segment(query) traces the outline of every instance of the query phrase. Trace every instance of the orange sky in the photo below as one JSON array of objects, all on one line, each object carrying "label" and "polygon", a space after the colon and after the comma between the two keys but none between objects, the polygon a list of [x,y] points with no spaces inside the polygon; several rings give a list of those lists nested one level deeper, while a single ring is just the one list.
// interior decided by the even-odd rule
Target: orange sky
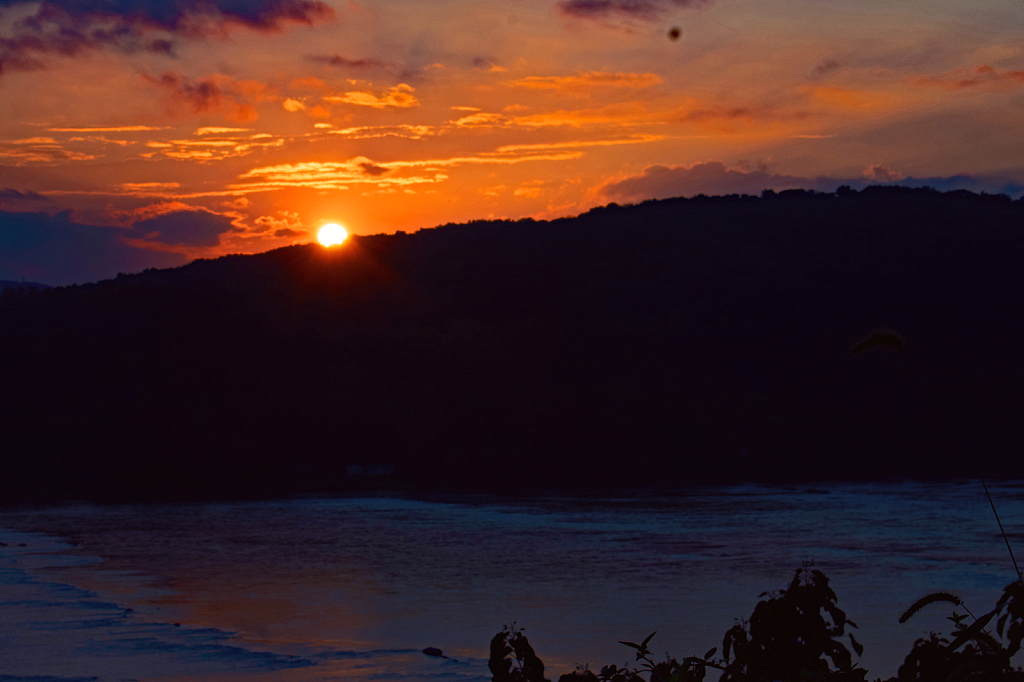
[{"label": "orange sky", "polygon": [[[804,187],[830,191],[840,184],[893,181],[1021,195],[1024,190],[1024,10],[1018,1],[681,0],[251,0],[241,12],[228,0],[59,1],[53,4],[0,2],[0,279],[27,278],[55,284],[117,274],[71,262],[108,259],[107,269],[184,263],[188,258],[264,250],[309,240],[324,222],[340,222],[355,234],[392,232],[480,218],[569,216],[610,201]],[[17,240],[28,230],[47,231],[48,244],[29,248]],[[47,213],[31,229],[18,212]]]}]

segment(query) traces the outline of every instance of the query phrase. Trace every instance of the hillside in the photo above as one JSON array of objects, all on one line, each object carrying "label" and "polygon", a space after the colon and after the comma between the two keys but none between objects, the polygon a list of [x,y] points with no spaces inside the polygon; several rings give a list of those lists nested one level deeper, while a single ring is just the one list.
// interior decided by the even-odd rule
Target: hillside
[{"label": "hillside", "polygon": [[[5,378],[0,410],[4,440],[0,493],[25,497],[151,497],[344,487],[347,464],[392,463],[399,484],[495,488],[751,479],[779,480],[1024,474],[1019,423],[1024,403],[1024,325],[1021,320],[1024,202],[994,196],[876,187],[830,194],[791,191],[754,197],[696,197],[599,208],[578,217],[550,221],[483,221],[400,234],[356,237],[339,249],[300,245],[253,256],[232,256],[85,285],[41,291],[6,290],[0,297],[0,370]],[[852,345],[883,326],[904,336],[907,350],[850,354]]]}]

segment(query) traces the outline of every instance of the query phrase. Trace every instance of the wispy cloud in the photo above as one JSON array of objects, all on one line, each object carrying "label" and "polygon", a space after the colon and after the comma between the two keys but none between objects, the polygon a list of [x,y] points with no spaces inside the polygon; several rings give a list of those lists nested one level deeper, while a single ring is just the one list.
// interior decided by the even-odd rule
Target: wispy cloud
[{"label": "wispy cloud", "polygon": [[827,105],[832,108],[846,110],[874,110],[884,108],[894,104],[898,101],[898,97],[892,93],[860,89],[845,88],[834,86],[806,86],[801,89],[801,93],[816,103]]},{"label": "wispy cloud", "polygon": [[[344,190],[353,185],[374,185],[384,188],[422,184],[432,184],[442,182],[449,177],[439,169],[465,165],[502,164],[513,164],[542,161],[562,161],[576,159],[583,155],[580,151],[563,151],[546,154],[515,155],[496,153],[438,159],[398,161],[383,163],[376,163],[364,157],[357,157],[341,162],[311,162],[279,165],[256,168],[240,176],[240,179],[250,181],[231,185],[231,190],[251,192],[303,187],[323,190],[327,189]],[[400,171],[419,168],[434,172],[433,175],[405,175]]]},{"label": "wispy cloud", "polygon": [[375,108],[410,108],[419,106],[419,100],[412,94],[415,90],[412,86],[402,83],[387,89],[381,95],[376,95],[370,92],[354,91],[338,95],[324,97],[324,100],[334,104],[350,104]]},{"label": "wispy cloud", "polygon": [[169,190],[174,190],[180,187],[180,183],[174,182],[167,183],[155,182],[146,182],[144,183],[121,183],[119,186],[122,190],[128,193],[144,195],[156,192],[161,192]]},{"label": "wispy cloud", "polygon": [[656,135],[640,135],[631,137],[619,139],[579,140],[570,140],[559,142],[546,143],[505,145],[498,148],[498,152],[505,153],[523,151],[533,151],[547,149],[559,149],[604,146],[613,146],[654,142],[664,140],[666,136]]},{"label": "wispy cloud", "polygon": [[[341,129],[329,130],[327,134],[340,135],[353,139],[364,139],[386,137],[398,137],[412,139],[421,139],[427,136],[437,134],[438,130],[433,126],[403,124],[391,126],[360,126]],[[325,125],[329,128],[330,124],[317,124],[317,128]]]},{"label": "wispy cloud", "polygon": [[249,132],[250,128],[218,127],[200,127],[193,133],[199,136],[210,135],[223,135],[227,134]]},{"label": "wispy cloud", "polygon": [[60,161],[84,161],[96,159],[94,155],[67,149],[51,137],[36,137],[16,140],[0,140],[0,162],[4,165],[22,166],[35,165],[51,165]]},{"label": "wispy cloud", "polygon": [[53,132],[81,132],[86,133],[109,132],[131,132],[154,131],[166,129],[165,127],[160,127],[137,125],[132,126],[103,126],[48,128],[47,130]]},{"label": "wispy cloud", "polygon": [[364,157],[356,157],[342,162],[310,162],[294,164],[284,164],[253,169],[239,177],[247,182],[231,185],[232,189],[251,191],[264,191],[299,187],[344,190],[351,186],[364,184],[385,186],[418,184],[440,182],[448,177],[443,174],[436,173],[432,176],[381,176],[401,166],[397,164],[377,164]]},{"label": "wispy cloud", "polygon": [[563,110],[513,117],[513,124],[533,128],[561,126],[568,126],[577,128],[599,126],[629,127],[660,122],[650,113],[642,102],[634,101],[605,107],[571,110]]},{"label": "wispy cloud", "polygon": [[494,113],[479,112],[458,119],[451,122],[458,127],[502,127],[510,125],[514,119],[503,115]]},{"label": "wispy cloud", "polygon": [[547,77],[533,76],[509,81],[508,86],[533,89],[555,90],[572,93],[600,88],[631,88],[636,89],[649,87],[663,82],[660,76],[653,73],[642,73],[602,72],[593,71],[570,76],[551,76]]},{"label": "wispy cloud", "polygon": [[958,68],[938,76],[916,76],[909,79],[915,85],[941,88],[949,90],[982,89],[1002,90],[1018,88],[1024,85],[1024,70],[1002,70],[994,68],[986,64],[982,64],[971,69]]},{"label": "wispy cloud", "polygon": [[258,134],[245,137],[241,136],[231,137],[203,137],[199,139],[177,139],[147,142],[147,147],[155,151],[142,155],[147,158],[158,155],[181,160],[188,159],[200,161],[211,161],[246,155],[261,148],[280,147],[285,144],[286,138],[273,136],[268,134]]}]

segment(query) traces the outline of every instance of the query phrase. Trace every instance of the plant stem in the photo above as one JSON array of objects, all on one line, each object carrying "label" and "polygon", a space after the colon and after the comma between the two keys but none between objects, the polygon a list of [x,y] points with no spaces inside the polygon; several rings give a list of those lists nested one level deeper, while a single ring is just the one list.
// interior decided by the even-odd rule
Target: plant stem
[{"label": "plant stem", "polygon": [[996,519],[1003,538],[1006,545],[1015,569],[1018,578],[1018,582],[1024,587],[1024,580],[1015,558],[1007,536],[991,496],[983,478],[979,477],[987,497]]}]

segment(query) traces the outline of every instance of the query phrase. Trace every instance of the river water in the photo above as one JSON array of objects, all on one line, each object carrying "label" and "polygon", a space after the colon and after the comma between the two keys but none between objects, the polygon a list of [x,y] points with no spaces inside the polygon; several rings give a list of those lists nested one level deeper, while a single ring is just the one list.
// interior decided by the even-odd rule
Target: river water
[{"label": "river water", "polygon": [[[487,680],[488,641],[506,624],[521,626],[554,678],[579,666],[630,663],[629,651],[618,640],[638,640],[657,630],[651,649],[681,657],[721,646],[723,633],[738,619],[748,617],[762,592],[784,588],[805,561],[826,572],[866,651],[860,661],[874,677],[893,675],[915,639],[931,631],[946,631],[948,610],[938,605],[902,626],[896,620],[910,603],[933,589],[953,590],[977,613],[989,610],[1015,572],[980,482],[819,484],[813,488],[746,485],[511,496],[458,494],[368,495],[252,502],[103,506],[82,504],[0,509],[0,680],[32,678],[38,682],[158,680]],[[1024,482],[1005,482],[989,486],[1007,531],[1024,556]],[[420,653],[424,647],[440,647],[449,658],[432,658]]]}]

